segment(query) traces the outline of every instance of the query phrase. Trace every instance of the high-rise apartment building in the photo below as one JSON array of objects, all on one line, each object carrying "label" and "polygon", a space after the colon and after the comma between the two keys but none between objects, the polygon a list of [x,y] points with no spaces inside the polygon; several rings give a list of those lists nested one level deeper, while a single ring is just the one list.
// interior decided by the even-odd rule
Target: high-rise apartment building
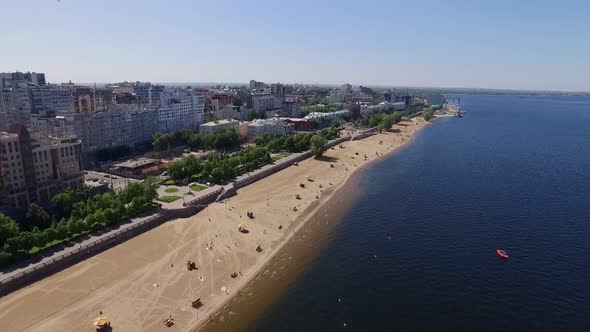
[{"label": "high-rise apartment building", "polygon": [[77,189],[83,186],[83,172],[81,156],[81,143],[74,135],[52,136],[31,135],[25,126],[16,124],[11,126],[7,132],[0,132],[0,202],[12,208],[25,208],[31,203],[47,204],[53,196],[66,189]]},{"label": "high-rise apartment building", "polygon": [[198,126],[204,122],[204,112],[205,98],[203,92],[185,89],[168,89],[161,92],[160,99],[160,104],[158,110],[159,131],[163,133],[171,133],[182,130],[197,130]]}]

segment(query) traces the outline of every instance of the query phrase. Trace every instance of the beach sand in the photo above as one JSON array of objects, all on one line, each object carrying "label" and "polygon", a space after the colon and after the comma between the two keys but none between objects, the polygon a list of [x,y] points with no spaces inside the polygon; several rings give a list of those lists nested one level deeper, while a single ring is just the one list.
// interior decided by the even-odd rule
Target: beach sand
[{"label": "beach sand", "polygon": [[[311,158],[239,190],[238,195],[222,202],[213,204],[191,218],[173,220],[69,268],[6,296],[0,300],[0,326],[6,331],[93,331],[92,323],[101,311],[108,316],[115,331],[192,331],[225,305],[244,286],[261,272],[266,264],[298,230],[334,193],[356,169],[394,150],[409,140],[415,132],[429,124],[421,118],[396,124],[391,132],[375,135],[363,140],[343,143],[344,148],[329,149],[321,160]],[[176,323],[172,328],[167,328],[163,321],[171,315]],[[203,306],[197,310],[191,307],[191,301],[201,298]],[[196,262],[197,270],[188,271],[186,265],[188,260]],[[241,223],[249,230],[248,234],[239,233],[238,227]],[[253,212],[255,219],[249,219],[246,215],[247,211]],[[235,279],[230,276],[234,272],[239,274]],[[260,244],[262,252],[255,250]]]}]

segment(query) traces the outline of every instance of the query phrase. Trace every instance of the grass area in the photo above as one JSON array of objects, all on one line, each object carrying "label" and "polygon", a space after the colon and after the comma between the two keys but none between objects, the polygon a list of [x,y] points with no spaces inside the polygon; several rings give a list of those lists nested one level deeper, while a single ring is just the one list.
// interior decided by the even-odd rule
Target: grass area
[{"label": "grass area", "polygon": [[208,187],[201,185],[196,184],[198,185],[195,185],[190,187],[192,191],[196,191],[197,192],[202,190]]},{"label": "grass area", "polygon": [[85,232],[81,232],[83,233],[73,235],[72,237],[60,240],[54,240],[48,243],[41,247],[36,246],[32,247],[29,251],[29,254],[33,255],[37,253],[58,245],[64,243],[78,239],[76,238],[92,233],[89,231]]},{"label": "grass area", "polygon": [[179,189],[174,187],[172,187],[165,189],[165,192],[168,193],[175,193],[179,191]]},{"label": "grass area", "polygon": [[279,160],[290,155],[290,153],[288,152],[281,152],[277,154],[273,156],[272,155],[272,160],[275,161]]},{"label": "grass area", "polygon": [[166,185],[175,185],[176,183],[176,181],[171,179],[169,179],[165,181],[161,184]]},{"label": "grass area", "polygon": [[167,196],[162,196],[158,198],[158,200],[164,202],[169,203],[177,200],[181,198],[182,197],[174,195],[171,195]]}]

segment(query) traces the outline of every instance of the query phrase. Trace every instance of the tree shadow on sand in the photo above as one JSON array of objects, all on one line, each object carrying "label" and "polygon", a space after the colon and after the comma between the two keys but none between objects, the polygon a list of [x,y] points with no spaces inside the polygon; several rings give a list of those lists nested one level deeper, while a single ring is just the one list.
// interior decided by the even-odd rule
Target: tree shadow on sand
[{"label": "tree shadow on sand", "polygon": [[323,155],[317,158],[316,159],[320,161],[329,162],[337,162],[339,159],[335,157],[332,157]]}]

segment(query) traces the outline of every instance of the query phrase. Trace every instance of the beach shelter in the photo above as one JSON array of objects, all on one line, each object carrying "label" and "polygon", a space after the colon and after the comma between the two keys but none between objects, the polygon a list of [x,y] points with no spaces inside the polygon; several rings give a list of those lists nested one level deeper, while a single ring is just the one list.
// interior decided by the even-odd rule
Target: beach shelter
[{"label": "beach shelter", "polygon": [[102,316],[97,318],[96,318],[93,323],[94,326],[100,327],[106,325],[108,322],[108,317],[104,316]]}]

